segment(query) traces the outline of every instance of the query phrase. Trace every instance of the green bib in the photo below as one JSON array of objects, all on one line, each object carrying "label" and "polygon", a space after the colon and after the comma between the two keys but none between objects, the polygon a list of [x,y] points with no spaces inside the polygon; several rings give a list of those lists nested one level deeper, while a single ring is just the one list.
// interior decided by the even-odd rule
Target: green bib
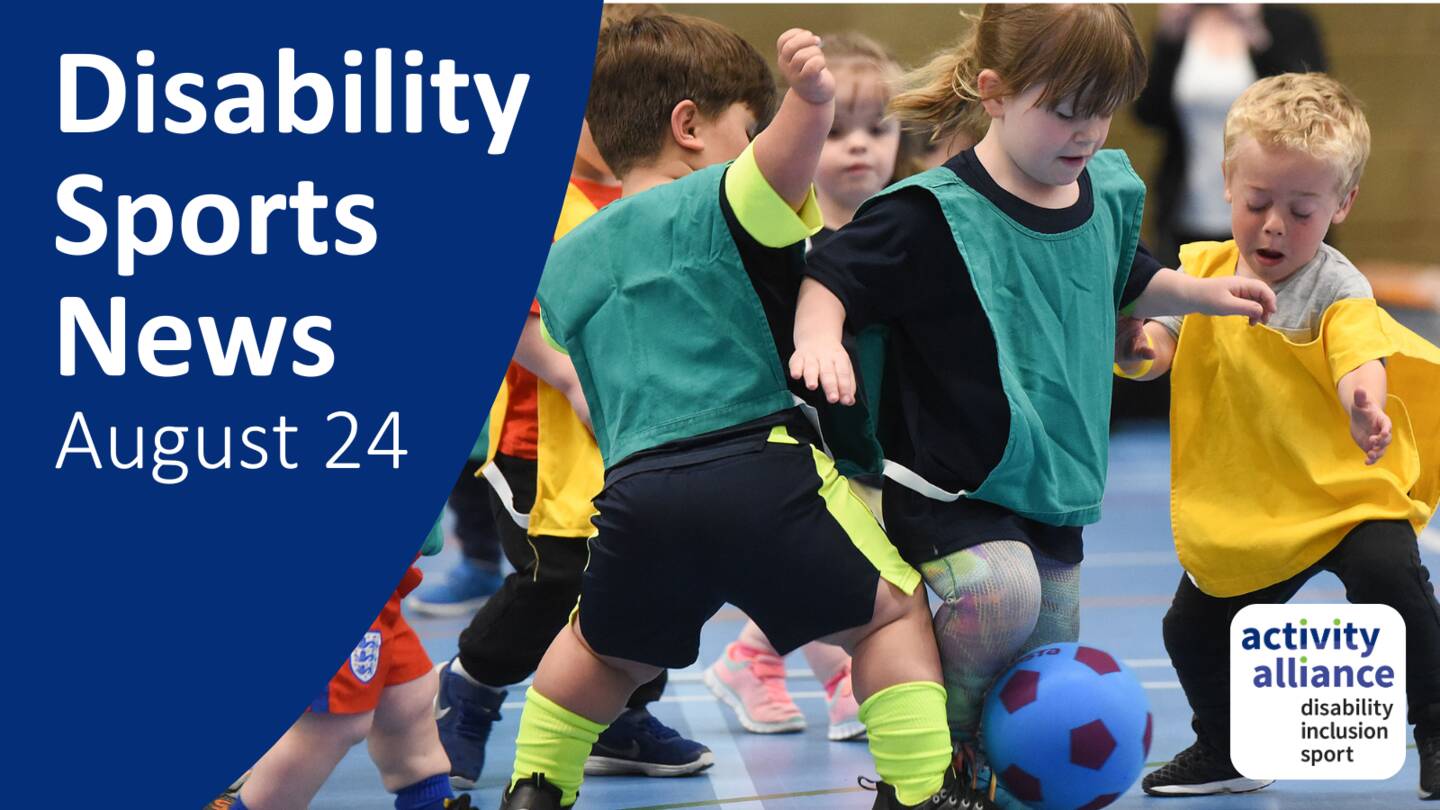
[{"label": "green bib", "polygon": [[912,186],[928,189],[938,200],[995,337],[1001,383],[1009,405],[1010,421],[1005,453],[980,486],[972,492],[946,492],[893,462],[886,462],[886,474],[906,486],[940,501],[971,497],[1004,506],[1015,513],[1051,525],[1085,525],[1099,520],[1108,462],[1108,437],[1116,315],[1138,242],[1145,189],[1122,150],[1102,150],[1087,166],[1093,189],[1094,213],[1084,225],[1058,234],[1037,233],[1022,226],[947,169],[933,169],[892,186],[881,194]]},{"label": "green bib", "polygon": [[589,406],[595,435],[607,469],[639,451],[753,420],[785,409],[793,403],[764,310],[746,272],[718,201],[726,164],[720,164],[612,203],[553,245],[537,293],[547,332],[570,353]]}]

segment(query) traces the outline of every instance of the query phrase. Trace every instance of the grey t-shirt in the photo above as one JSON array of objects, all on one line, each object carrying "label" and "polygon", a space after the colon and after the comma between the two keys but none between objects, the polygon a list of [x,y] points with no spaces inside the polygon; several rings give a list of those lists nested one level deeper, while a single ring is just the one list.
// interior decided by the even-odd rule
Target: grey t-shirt
[{"label": "grey t-shirt", "polygon": [[[1319,328],[1325,311],[1336,301],[1348,298],[1370,298],[1374,295],[1367,280],[1341,252],[1323,242],[1314,258],[1284,281],[1273,285],[1278,307],[1268,324],[1294,342],[1301,343],[1312,341],[1319,337]],[[1183,317],[1165,316],[1153,318],[1178,338]]]}]

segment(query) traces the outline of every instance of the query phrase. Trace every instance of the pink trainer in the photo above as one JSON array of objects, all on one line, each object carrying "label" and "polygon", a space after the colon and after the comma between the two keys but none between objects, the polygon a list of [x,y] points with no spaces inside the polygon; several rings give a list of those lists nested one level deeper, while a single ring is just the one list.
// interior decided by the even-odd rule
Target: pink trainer
[{"label": "pink trainer", "polygon": [[741,726],[753,733],[766,734],[800,732],[806,727],[805,718],[790,696],[786,687],[784,662],[779,656],[762,653],[737,657],[739,642],[729,644],[719,659],[704,672],[703,680],[715,696],[735,711]]},{"label": "pink trainer", "polygon": [[860,739],[866,735],[866,729],[858,718],[859,706],[853,695],[851,672],[851,665],[847,663],[831,682],[825,684],[826,698],[829,719],[828,740],[837,741]]}]

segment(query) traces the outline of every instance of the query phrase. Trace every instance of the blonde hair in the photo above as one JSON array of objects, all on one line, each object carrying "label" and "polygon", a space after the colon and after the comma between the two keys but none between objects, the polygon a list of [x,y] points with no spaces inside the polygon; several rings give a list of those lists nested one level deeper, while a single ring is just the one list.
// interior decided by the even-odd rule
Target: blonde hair
[{"label": "blonde hair", "polygon": [[[984,132],[989,123],[980,101],[1021,93],[1042,82],[1046,88],[1036,104],[1052,108],[1068,98],[1073,100],[1077,117],[1108,115],[1137,98],[1146,81],[1147,60],[1127,10],[1120,4],[986,4],[978,16],[961,13],[973,25],[958,44],[905,77],[906,90],[890,102],[896,116],[930,130],[932,141],[947,140],[959,132]],[[987,68],[1000,75],[1000,88],[985,97],[977,87],[977,75]]]},{"label": "blonde hair", "polygon": [[1262,79],[1249,87],[1230,107],[1224,127],[1224,168],[1228,175],[1239,139],[1247,135],[1263,146],[1281,147],[1303,153],[1332,165],[1339,175],[1338,195],[1343,197],[1358,186],[1370,151],[1371,134],[1359,100],[1339,82],[1323,73],[1288,73]]},{"label": "blonde hair", "polygon": [[875,40],[859,32],[847,31],[820,35],[828,67],[833,72],[847,71],[859,73],[873,73],[884,86],[887,94],[893,93],[895,85],[904,74],[900,64],[889,50]]},{"label": "blonde hair", "polygon": [[[852,31],[822,34],[821,38],[828,67],[838,80],[848,74],[854,76],[857,83],[868,82],[878,90],[878,99],[882,109],[886,108],[896,92],[904,73],[901,64],[885,46],[867,35]],[[894,171],[887,182],[893,182],[915,173],[916,165],[914,154],[915,146],[910,138],[902,137],[897,152]]]}]

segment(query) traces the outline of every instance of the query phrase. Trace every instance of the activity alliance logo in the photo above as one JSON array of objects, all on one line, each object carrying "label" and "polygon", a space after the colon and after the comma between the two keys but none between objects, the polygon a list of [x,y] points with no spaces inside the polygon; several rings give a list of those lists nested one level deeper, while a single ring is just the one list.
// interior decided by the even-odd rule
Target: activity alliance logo
[{"label": "activity alliance logo", "polygon": [[1248,606],[1238,613],[1231,624],[1231,755],[1234,766],[1249,779],[1384,779],[1393,776],[1403,765],[1406,745],[1405,625],[1397,612],[1385,605],[1284,604]]}]

